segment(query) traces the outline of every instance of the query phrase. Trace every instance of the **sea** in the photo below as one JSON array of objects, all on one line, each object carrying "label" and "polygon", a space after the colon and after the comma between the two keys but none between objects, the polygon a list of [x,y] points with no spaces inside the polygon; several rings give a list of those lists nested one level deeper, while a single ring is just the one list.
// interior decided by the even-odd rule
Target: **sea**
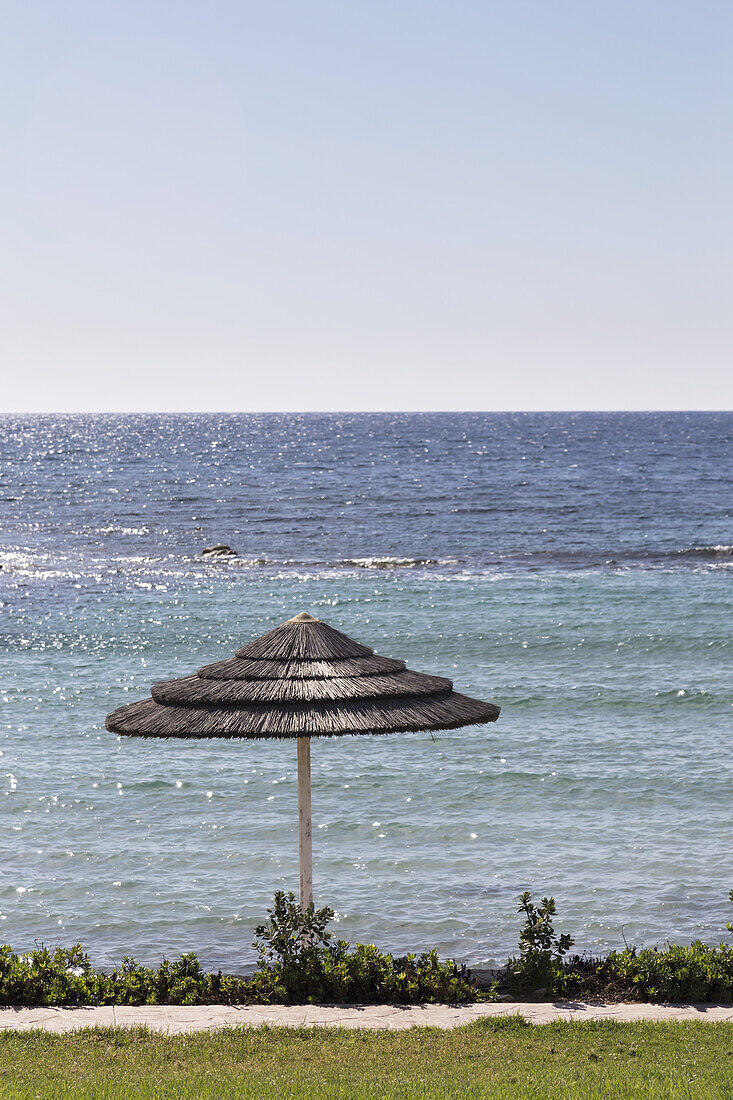
[{"label": "sea", "polygon": [[[0,421],[0,939],[19,950],[81,941],[96,965],[110,967],[129,954],[147,963],[193,950],[207,967],[245,973],[256,961],[251,939],[276,890],[298,890],[296,746],[288,741],[174,741],[121,738],[104,730],[106,713],[149,694],[151,683],[188,674],[304,610],[415,670],[450,676],[459,691],[500,704],[498,723],[448,732],[312,740],[315,901],[333,908],[337,936],[400,952],[432,948],[467,964],[495,966],[517,949],[519,894],[555,897],[558,929],[572,934],[577,952],[725,938],[733,883],[733,524],[732,413],[346,413],[342,414],[5,416]],[[212,560],[200,552],[214,543],[229,544],[239,556]]]}]

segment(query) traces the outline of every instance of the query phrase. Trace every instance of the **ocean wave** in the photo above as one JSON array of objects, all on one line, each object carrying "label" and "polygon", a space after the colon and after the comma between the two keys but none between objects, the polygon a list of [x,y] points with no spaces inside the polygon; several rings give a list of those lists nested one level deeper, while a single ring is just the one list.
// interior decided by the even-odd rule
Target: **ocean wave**
[{"label": "ocean wave", "polygon": [[148,526],[136,527],[109,524],[102,527],[97,528],[97,534],[106,535],[143,535],[150,534],[150,529]]},{"label": "ocean wave", "polygon": [[349,558],[330,563],[323,563],[337,567],[355,567],[365,569],[399,569],[451,564],[455,564],[455,559],[437,560],[439,559],[385,556],[381,557]]},{"label": "ocean wave", "polygon": [[211,559],[212,564],[221,564],[243,568],[255,568],[322,571],[359,569],[364,570],[391,570],[434,567],[439,566],[454,566],[460,564],[458,559],[444,559],[385,556],[358,557],[329,560],[310,560],[280,559],[260,557],[256,558],[228,557]]},{"label": "ocean wave", "polygon": [[719,701],[710,693],[704,689],[698,689],[688,688],[669,689],[662,691],[656,691],[655,696],[660,702],[671,703],[699,704],[708,705],[714,705]]},{"label": "ocean wave", "polygon": [[470,580],[479,576],[493,578],[524,573],[532,575],[645,570],[677,571],[682,570],[702,571],[727,570],[733,568],[733,545],[721,544],[670,550],[634,549],[596,551],[543,549],[529,551],[510,549],[497,554],[436,557],[381,554],[320,559],[267,556],[204,558],[189,552],[177,553],[167,548],[158,553],[137,554],[101,553],[97,547],[93,553],[52,553],[44,548],[17,547],[0,549],[0,577],[22,577],[42,580],[56,577],[100,582],[103,574],[110,572],[149,580],[160,576],[211,575],[212,569],[225,575],[232,570],[303,577],[365,572],[429,574],[433,578],[445,577]]},{"label": "ocean wave", "polygon": [[729,559],[733,559],[733,545],[718,544],[698,547],[691,547],[675,551],[675,555],[684,557],[688,557],[711,560]]}]

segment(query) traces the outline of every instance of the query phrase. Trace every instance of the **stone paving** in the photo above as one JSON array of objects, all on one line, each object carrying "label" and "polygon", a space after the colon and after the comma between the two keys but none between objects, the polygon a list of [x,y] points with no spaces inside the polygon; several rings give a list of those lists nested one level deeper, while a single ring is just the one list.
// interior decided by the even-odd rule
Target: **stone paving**
[{"label": "stone paving", "polygon": [[485,1017],[520,1015],[532,1023],[541,1024],[556,1020],[674,1020],[733,1021],[733,1005],[592,1004],[580,1002],[533,1003],[499,1002],[464,1006],[438,1005],[402,1006],[387,1005],[365,1006],[166,1006],[0,1008],[0,1030],[25,1030],[37,1028],[56,1033],[97,1026],[142,1026],[169,1034],[242,1026],[332,1026],[381,1030],[400,1030],[417,1026],[452,1028]]}]

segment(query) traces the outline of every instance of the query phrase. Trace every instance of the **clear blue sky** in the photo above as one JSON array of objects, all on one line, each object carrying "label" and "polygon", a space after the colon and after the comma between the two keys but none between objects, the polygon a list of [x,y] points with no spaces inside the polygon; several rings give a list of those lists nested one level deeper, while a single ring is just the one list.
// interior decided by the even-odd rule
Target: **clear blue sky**
[{"label": "clear blue sky", "polygon": [[559,0],[259,2],[8,0],[0,46],[1,201],[0,406],[4,411],[370,409],[728,408],[732,407],[733,4],[703,0]]}]

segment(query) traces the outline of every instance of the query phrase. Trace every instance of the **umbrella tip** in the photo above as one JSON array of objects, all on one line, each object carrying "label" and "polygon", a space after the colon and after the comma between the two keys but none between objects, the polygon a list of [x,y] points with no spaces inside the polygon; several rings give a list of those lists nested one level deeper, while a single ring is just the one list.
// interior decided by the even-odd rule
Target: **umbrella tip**
[{"label": "umbrella tip", "polygon": [[311,623],[321,621],[306,612],[302,612],[286,621],[288,622],[293,623]]}]

